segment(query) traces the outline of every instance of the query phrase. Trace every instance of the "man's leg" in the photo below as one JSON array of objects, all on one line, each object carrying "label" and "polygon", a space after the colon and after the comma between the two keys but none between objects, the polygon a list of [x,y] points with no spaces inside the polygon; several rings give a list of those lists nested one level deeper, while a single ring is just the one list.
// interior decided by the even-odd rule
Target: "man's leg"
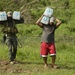
[{"label": "man's leg", "polygon": [[43,57],[44,63],[44,67],[47,67],[48,66],[47,61],[47,57]]},{"label": "man's leg", "polygon": [[52,58],[52,65],[50,65],[54,68],[57,68],[56,64],[55,66],[56,56],[56,52],[55,45],[56,44],[52,43],[49,48],[50,50],[50,55]]},{"label": "man's leg", "polygon": [[17,41],[15,37],[15,40],[13,42],[13,54],[14,60],[16,58],[17,50]]},{"label": "man's leg", "polygon": [[52,56],[52,65],[54,66],[55,65],[56,55]]},{"label": "man's leg", "polygon": [[47,48],[48,44],[44,42],[42,42],[41,45],[40,53],[44,61],[45,68],[46,67],[48,66],[47,63],[48,50]]},{"label": "man's leg", "polygon": [[55,66],[56,55],[52,56],[52,65],[51,66],[56,69],[56,68],[60,68],[56,65]]},{"label": "man's leg", "polygon": [[8,37],[6,40],[7,47],[8,45],[9,55],[10,61],[14,60],[13,59],[12,52],[12,43],[10,39]]}]

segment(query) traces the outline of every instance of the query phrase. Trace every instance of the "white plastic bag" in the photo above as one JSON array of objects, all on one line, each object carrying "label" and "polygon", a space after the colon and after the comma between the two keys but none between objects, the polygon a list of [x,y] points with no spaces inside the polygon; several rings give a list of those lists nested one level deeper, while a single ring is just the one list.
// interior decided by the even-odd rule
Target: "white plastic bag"
[{"label": "white plastic bag", "polygon": [[20,20],[20,11],[14,11],[13,14],[13,19],[18,20]]}]

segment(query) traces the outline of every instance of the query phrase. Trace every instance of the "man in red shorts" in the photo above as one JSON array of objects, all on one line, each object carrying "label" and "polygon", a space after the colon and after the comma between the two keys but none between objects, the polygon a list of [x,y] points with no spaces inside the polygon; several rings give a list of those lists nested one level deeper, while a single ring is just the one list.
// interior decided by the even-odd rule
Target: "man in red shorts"
[{"label": "man in red shorts", "polygon": [[[62,22],[58,19],[54,17],[51,17],[49,23],[46,25],[42,23],[41,22],[42,17],[43,19],[43,14],[36,22],[36,24],[42,28],[43,30],[42,36],[41,39],[41,48],[40,52],[42,57],[43,57],[45,66],[46,68],[48,66],[47,61],[47,57],[49,53],[52,58],[52,62],[51,66],[54,68],[55,68],[59,67],[55,65],[56,55],[55,43],[54,45],[55,41],[54,40],[54,35],[55,31],[59,26],[61,23]],[[56,25],[55,23],[56,20]]]}]

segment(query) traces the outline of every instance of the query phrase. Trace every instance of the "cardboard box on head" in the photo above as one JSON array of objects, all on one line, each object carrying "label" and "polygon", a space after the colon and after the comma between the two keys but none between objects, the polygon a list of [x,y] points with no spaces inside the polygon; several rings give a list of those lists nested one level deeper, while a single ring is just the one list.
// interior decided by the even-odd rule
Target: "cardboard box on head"
[{"label": "cardboard box on head", "polygon": [[46,26],[49,22],[49,17],[45,16],[44,16],[41,21],[41,23],[46,24]]},{"label": "cardboard box on head", "polygon": [[49,22],[50,18],[53,14],[53,9],[48,7],[47,7],[44,12],[43,15],[44,15],[41,21],[41,23],[46,24],[46,26]]},{"label": "cardboard box on head", "polygon": [[53,14],[53,9],[49,7],[47,7],[44,12],[43,15],[48,16],[46,17],[51,17]]}]

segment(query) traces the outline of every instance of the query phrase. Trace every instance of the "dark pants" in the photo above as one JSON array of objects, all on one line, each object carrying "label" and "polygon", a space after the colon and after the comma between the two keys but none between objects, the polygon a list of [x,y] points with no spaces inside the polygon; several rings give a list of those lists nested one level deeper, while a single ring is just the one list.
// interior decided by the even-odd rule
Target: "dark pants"
[{"label": "dark pants", "polygon": [[17,49],[17,40],[16,36],[12,36],[12,37],[7,36],[6,41],[7,46],[8,44],[9,55],[10,61],[14,61],[15,57],[16,59]]}]

